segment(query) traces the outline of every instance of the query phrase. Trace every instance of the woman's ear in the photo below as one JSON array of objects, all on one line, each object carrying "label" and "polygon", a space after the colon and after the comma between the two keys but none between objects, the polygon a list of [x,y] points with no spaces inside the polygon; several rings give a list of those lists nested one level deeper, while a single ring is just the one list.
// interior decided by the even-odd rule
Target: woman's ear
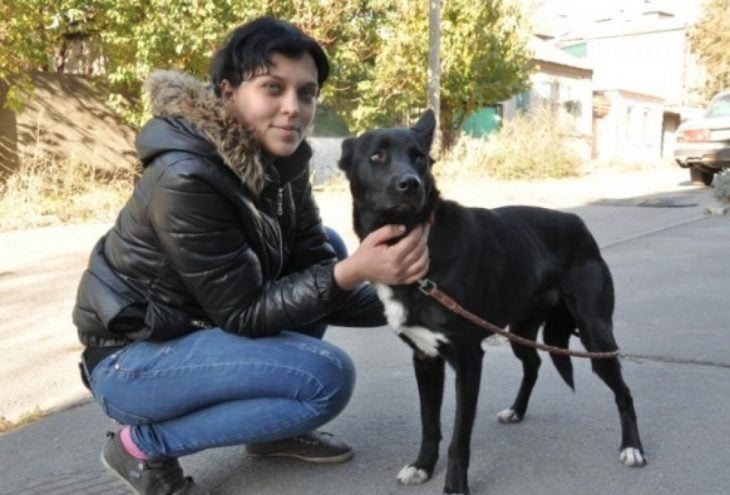
[{"label": "woman's ear", "polygon": [[230,100],[233,96],[234,92],[234,89],[227,79],[224,79],[220,84],[221,97],[226,101]]}]

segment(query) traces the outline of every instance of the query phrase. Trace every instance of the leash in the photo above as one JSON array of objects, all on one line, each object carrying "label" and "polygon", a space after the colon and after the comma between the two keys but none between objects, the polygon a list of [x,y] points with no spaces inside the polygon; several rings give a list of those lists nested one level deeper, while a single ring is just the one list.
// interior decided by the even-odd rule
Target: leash
[{"label": "leash", "polygon": [[417,282],[419,290],[424,294],[431,297],[449,310],[488,331],[504,337],[511,341],[521,345],[542,350],[552,354],[585,358],[599,359],[620,358],[620,351],[600,352],[594,352],[566,349],[548,345],[533,341],[504,330],[493,324],[471,313],[461,306],[453,299],[439,289],[435,282],[424,277]]}]

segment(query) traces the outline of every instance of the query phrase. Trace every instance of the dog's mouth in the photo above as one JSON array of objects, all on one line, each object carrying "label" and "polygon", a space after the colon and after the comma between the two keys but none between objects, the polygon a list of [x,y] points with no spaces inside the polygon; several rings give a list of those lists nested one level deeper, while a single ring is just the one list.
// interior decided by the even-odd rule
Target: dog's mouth
[{"label": "dog's mouth", "polygon": [[414,216],[418,216],[424,207],[424,201],[401,201],[397,203],[389,205],[383,205],[376,209],[380,218],[384,218],[390,220],[407,220]]},{"label": "dog's mouth", "polygon": [[[355,200],[355,229],[358,235],[362,239],[370,233],[386,225],[402,225],[406,227],[405,236],[415,227],[429,222],[431,217],[437,194],[430,183],[414,189],[397,191],[393,187],[377,193],[364,191],[356,188],[352,193]],[[390,242],[397,242],[401,237]]]},{"label": "dog's mouth", "polygon": [[387,215],[402,215],[413,214],[417,213],[420,209],[419,205],[411,204],[399,204],[394,206],[387,208],[382,211],[382,214]]},{"label": "dog's mouth", "polygon": [[362,222],[360,225],[364,228],[360,233],[362,237],[386,225],[402,225],[406,227],[404,234],[390,241],[389,244],[395,243],[410,232],[414,227],[427,221],[429,215],[422,205],[420,208],[414,205],[408,205],[401,204],[390,207],[380,208],[365,217],[361,218]]}]

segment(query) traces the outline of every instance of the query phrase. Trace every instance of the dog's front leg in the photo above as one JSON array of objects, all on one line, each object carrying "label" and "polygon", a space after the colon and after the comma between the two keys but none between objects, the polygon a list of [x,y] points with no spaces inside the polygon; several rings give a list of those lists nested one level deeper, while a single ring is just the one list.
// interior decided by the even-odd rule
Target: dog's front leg
[{"label": "dog's front leg", "polygon": [[398,474],[398,480],[404,484],[420,484],[426,482],[431,476],[438,458],[441,436],[440,415],[443,397],[444,381],[444,360],[439,357],[428,357],[416,350],[413,359],[416,377],[419,391],[422,431],[420,451],[415,462],[404,467]]},{"label": "dog's front leg", "polygon": [[456,375],[456,409],[453,433],[448,452],[448,462],[444,494],[469,495],[468,478],[468,470],[470,458],[470,445],[479,392],[482,367],[482,361],[483,351],[477,346],[477,350],[471,349],[467,352],[462,352],[454,364]]}]

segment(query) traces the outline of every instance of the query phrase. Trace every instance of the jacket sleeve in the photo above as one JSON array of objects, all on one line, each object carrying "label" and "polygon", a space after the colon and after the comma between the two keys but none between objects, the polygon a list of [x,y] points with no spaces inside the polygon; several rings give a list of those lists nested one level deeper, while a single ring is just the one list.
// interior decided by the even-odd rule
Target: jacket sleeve
[{"label": "jacket sleeve", "polygon": [[[292,266],[296,269],[302,270],[312,265],[327,262],[336,257],[335,251],[327,242],[318,207],[312,193],[312,188],[307,176],[305,181],[294,185],[297,216],[296,221],[296,235]],[[384,308],[371,284],[362,284],[353,290],[348,292],[346,297],[339,306],[326,317],[325,321],[330,324],[349,327],[366,327],[381,326],[387,324],[384,314]]]},{"label": "jacket sleeve", "polygon": [[349,327],[374,327],[386,325],[387,321],[384,312],[384,308],[372,285],[368,283],[365,283],[360,285],[348,294],[347,298],[325,319],[326,322],[333,325]]},{"label": "jacket sleeve", "polygon": [[265,280],[260,262],[246,237],[245,223],[256,220],[246,216],[233,199],[226,196],[216,182],[195,172],[195,168],[179,164],[167,169],[161,176],[150,198],[148,213],[154,230],[162,249],[187,288],[215,325],[231,332],[252,337],[272,335],[284,329],[299,327],[324,318],[346,298],[347,294],[334,283],[332,262],[312,265],[303,271],[291,273],[277,280]]}]

